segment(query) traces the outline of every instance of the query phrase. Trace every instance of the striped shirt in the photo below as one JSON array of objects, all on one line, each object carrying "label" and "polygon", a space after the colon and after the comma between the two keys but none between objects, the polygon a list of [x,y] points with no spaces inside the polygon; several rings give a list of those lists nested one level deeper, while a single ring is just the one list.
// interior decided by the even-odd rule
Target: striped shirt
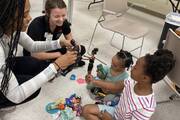
[{"label": "striped shirt", "polygon": [[156,105],[155,96],[154,98],[154,93],[151,94],[146,96],[141,96],[137,95],[134,91],[135,81],[131,79],[128,79],[124,81],[124,85],[125,85],[123,92],[122,92],[120,100],[118,104],[115,109],[115,116],[114,116],[116,120],[149,120],[153,113],[154,113]]}]

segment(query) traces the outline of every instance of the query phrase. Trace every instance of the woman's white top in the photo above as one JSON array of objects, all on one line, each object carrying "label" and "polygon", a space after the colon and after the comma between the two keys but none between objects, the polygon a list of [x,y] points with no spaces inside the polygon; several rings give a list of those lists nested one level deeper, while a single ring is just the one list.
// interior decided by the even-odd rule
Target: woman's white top
[{"label": "woman's white top", "polygon": [[[11,73],[11,77],[9,83],[8,91],[6,96],[7,98],[8,99],[14,103],[20,103],[30,96],[36,91],[45,83],[49,80],[53,78],[57,72],[54,65],[52,64],[50,64],[47,68],[31,79],[27,81],[20,85],[19,85],[17,80],[12,71]],[[31,52],[49,51],[52,50],[57,49],[61,47],[60,44],[59,40],[53,41],[33,41],[25,32],[21,32],[19,42],[20,46],[21,45],[27,50]],[[9,48],[8,44],[10,40],[10,39],[7,35],[3,35],[0,39],[0,83],[2,82],[3,74],[3,70],[5,63],[5,61],[8,55]]]}]

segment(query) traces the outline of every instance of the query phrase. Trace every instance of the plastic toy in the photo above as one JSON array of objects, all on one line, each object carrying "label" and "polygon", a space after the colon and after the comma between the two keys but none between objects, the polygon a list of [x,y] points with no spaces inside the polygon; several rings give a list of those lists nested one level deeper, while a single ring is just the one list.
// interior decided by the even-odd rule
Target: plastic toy
[{"label": "plastic toy", "polygon": [[99,48],[94,48],[91,53],[91,57],[89,57],[88,71],[88,74],[91,74],[92,71],[95,58],[96,53],[97,55],[98,49]]},{"label": "plastic toy", "polygon": [[[85,54],[86,50],[85,48],[80,45],[78,45],[74,39],[71,40],[72,48],[68,50],[75,51],[77,52],[77,58],[74,64],[73,64],[69,66],[64,70],[61,71],[61,75],[66,76],[66,74],[70,72],[73,68],[79,66],[79,64],[82,59],[82,55]],[[81,61],[81,66],[85,65],[84,64],[84,62],[82,63]]]},{"label": "plastic toy", "polygon": [[77,81],[78,84],[82,84],[86,83],[85,79],[81,78],[78,78]]},{"label": "plastic toy", "polygon": [[58,104],[58,109],[60,110],[64,110],[65,109],[65,105],[63,104]]},{"label": "plastic toy", "polygon": [[77,75],[73,74],[70,76],[70,80],[76,80],[76,76]]},{"label": "plastic toy", "polygon": [[60,119],[58,120],[71,120],[76,116],[72,109],[73,108],[66,107],[66,109],[60,112]]},{"label": "plastic toy", "polygon": [[50,103],[46,106],[46,111],[51,114],[54,114],[59,112],[59,115],[58,120],[70,120],[74,118],[76,116],[80,116],[80,115],[82,111],[81,101],[81,97],[77,96],[76,94],[72,94],[69,98],[62,99],[62,98],[59,99],[54,102]]},{"label": "plastic toy", "polygon": [[102,64],[98,64],[100,65],[97,65],[97,71],[98,71],[100,75],[98,77],[103,80],[105,79],[107,75],[104,69]]},{"label": "plastic toy", "polygon": [[106,101],[105,104],[110,106],[114,106],[118,104],[120,97],[121,96],[116,96],[113,100],[109,101]]},{"label": "plastic toy", "polygon": [[117,96],[115,97],[114,98],[114,99],[110,101],[109,99],[109,101],[105,101],[101,99],[100,100],[96,100],[95,104],[102,104],[110,106],[116,106],[118,104],[120,97],[121,96]]},{"label": "plastic toy", "polygon": [[48,104],[47,103],[45,110],[46,108],[46,111],[50,114],[54,114],[58,113],[59,110],[55,107],[55,102],[53,102]]}]

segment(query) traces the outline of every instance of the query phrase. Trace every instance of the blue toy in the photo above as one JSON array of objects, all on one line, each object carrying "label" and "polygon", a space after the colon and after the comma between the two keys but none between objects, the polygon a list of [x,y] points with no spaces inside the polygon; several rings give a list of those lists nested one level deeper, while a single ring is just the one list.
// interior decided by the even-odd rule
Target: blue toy
[{"label": "blue toy", "polygon": [[73,74],[70,76],[70,80],[76,80],[76,76],[77,75]]},{"label": "blue toy", "polygon": [[46,107],[47,108],[45,108],[48,113],[50,114],[54,114],[58,112],[60,110],[56,109],[52,109],[52,108],[55,104],[55,102],[51,102],[53,103],[49,103]]}]

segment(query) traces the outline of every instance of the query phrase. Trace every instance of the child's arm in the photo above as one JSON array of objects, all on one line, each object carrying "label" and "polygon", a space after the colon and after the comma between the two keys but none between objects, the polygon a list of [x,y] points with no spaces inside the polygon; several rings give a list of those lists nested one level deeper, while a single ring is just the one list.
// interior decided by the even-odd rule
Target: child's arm
[{"label": "child's arm", "polygon": [[114,93],[118,93],[122,91],[124,87],[124,81],[122,80],[123,81],[119,81],[115,83],[108,82],[103,80],[94,80],[94,79],[92,75],[87,75],[86,78],[86,80],[90,82],[96,86],[111,92]]},{"label": "child's arm", "polygon": [[93,80],[92,83],[93,84],[96,86],[106,90],[106,91],[110,91],[112,93],[118,93],[122,91],[124,87],[124,81],[119,81],[115,83],[108,82],[103,80]]}]

